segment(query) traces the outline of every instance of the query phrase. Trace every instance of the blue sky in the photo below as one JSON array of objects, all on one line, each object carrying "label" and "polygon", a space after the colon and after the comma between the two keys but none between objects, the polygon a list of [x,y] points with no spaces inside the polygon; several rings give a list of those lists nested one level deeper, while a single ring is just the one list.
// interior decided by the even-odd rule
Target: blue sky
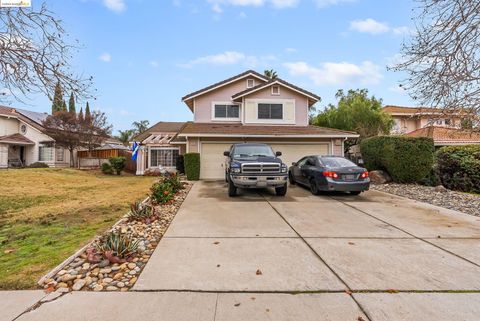
[{"label": "blue sky", "polygon": [[[193,119],[190,110],[179,100],[186,94],[251,68],[260,72],[266,69],[274,68],[282,78],[321,96],[323,100],[315,106],[322,110],[326,104],[335,102],[336,89],[368,88],[371,94],[384,99],[384,104],[409,105],[414,104],[407,94],[398,88],[398,83],[405,75],[386,70],[386,66],[397,58],[403,40],[412,28],[411,20],[413,1],[335,0],[69,0],[58,1],[47,0],[47,4],[64,22],[64,26],[72,36],[80,41],[83,46],[73,62],[75,72],[94,76],[97,99],[90,102],[91,108],[105,111],[115,130],[129,128],[132,121],[146,119],[152,124],[158,121],[180,121]],[[28,105],[16,104],[12,105],[38,111],[50,111],[50,102],[44,97],[34,97]]]}]

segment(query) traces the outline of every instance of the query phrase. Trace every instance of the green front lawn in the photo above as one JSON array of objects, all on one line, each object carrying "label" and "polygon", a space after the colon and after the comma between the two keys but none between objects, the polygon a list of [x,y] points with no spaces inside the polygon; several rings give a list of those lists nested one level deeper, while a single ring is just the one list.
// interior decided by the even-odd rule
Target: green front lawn
[{"label": "green front lawn", "polygon": [[146,197],[150,187],[155,179],[151,177],[138,177],[131,175],[107,176],[95,171],[83,171],[72,169],[23,169],[19,170],[0,170],[0,289],[34,289],[39,278],[85,244],[97,234],[107,229],[127,211],[129,202]]}]

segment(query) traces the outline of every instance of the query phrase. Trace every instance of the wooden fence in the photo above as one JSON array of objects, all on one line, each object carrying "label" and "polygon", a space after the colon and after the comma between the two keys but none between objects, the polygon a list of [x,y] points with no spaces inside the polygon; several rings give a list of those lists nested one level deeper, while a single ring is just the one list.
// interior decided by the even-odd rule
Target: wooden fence
[{"label": "wooden fence", "polygon": [[102,163],[108,162],[108,157],[125,157],[126,161],[125,171],[132,173],[136,173],[136,161],[132,160],[132,152],[128,150],[114,149],[109,149],[107,150],[94,150],[89,152],[87,151],[78,151],[77,154],[78,160],[78,164],[79,168],[99,168]]}]

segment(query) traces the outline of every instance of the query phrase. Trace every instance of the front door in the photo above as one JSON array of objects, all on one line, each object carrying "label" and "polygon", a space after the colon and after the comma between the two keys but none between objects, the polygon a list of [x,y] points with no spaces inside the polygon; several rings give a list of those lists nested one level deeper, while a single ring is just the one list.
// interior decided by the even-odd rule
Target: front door
[{"label": "front door", "polygon": [[20,146],[19,154],[20,160],[22,164],[22,166],[25,166],[25,146]]}]

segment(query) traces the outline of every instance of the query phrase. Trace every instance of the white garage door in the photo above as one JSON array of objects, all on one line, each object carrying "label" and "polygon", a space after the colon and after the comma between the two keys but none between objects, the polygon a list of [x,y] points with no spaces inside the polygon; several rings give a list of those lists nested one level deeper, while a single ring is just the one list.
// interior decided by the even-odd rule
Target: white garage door
[{"label": "white garage door", "polygon": [[292,162],[295,162],[301,159],[302,157],[310,155],[326,155],[331,154],[330,152],[328,143],[306,144],[299,143],[297,144],[271,144],[274,151],[281,151],[282,153],[281,159],[287,166],[291,166]]},{"label": "white garage door", "polygon": [[225,156],[223,156],[224,151],[229,150],[232,143],[202,143],[201,146],[200,173],[200,179],[224,179],[225,175],[224,163],[225,161]]}]

